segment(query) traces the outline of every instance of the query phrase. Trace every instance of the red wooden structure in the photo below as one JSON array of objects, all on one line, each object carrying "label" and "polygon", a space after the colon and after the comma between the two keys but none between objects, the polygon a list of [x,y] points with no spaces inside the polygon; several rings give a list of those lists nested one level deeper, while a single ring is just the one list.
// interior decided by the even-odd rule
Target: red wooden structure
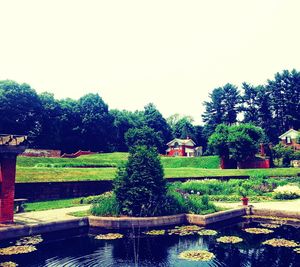
[{"label": "red wooden structure", "polygon": [[13,222],[14,210],[15,181],[16,169],[16,161],[17,155],[25,151],[25,142],[28,138],[26,136],[4,135],[0,135],[0,223],[8,223]]}]

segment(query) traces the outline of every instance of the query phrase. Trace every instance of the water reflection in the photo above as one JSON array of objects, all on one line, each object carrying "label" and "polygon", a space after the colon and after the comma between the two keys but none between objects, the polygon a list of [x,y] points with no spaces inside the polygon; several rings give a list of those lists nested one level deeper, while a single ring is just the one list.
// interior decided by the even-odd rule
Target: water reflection
[{"label": "water reflection", "polygon": [[[7,261],[13,261],[24,267],[39,267],[43,266],[52,267],[69,267],[84,266],[88,267],[97,266],[106,267],[110,266],[125,267],[133,267],[137,266],[146,267],[171,267],[175,266],[192,267],[198,266],[223,267],[233,267],[237,266],[248,267],[299,267],[300,255],[294,252],[292,248],[276,248],[268,246],[262,244],[265,240],[273,238],[284,238],[300,242],[300,229],[290,226],[283,226],[277,229],[274,229],[274,233],[263,235],[258,235],[247,233],[241,229],[245,227],[259,227],[259,222],[244,222],[229,226],[223,225],[218,225],[214,228],[219,232],[217,236],[201,236],[197,235],[189,236],[146,236],[137,230],[133,234],[129,232],[125,233],[128,237],[123,239],[106,241],[104,240],[95,240],[93,236],[84,235],[80,237],[70,238],[66,232],[64,237],[61,234],[44,236],[45,241],[37,246],[38,251],[30,254],[7,256],[0,256],[0,262]],[[178,255],[185,250],[207,250],[215,254],[215,259],[208,262],[195,262],[178,259]],[[217,238],[225,235],[233,235],[243,238],[243,242],[235,244],[225,244],[216,242]],[[11,244],[3,242],[0,246],[4,247]]]}]

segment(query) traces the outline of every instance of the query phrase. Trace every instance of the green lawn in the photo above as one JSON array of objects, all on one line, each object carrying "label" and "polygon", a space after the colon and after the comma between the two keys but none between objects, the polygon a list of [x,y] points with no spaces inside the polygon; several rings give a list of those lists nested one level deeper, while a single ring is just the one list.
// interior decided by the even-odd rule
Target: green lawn
[{"label": "green lawn", "polygon": [[[112,180],[115,176],[116,168],[50,168],[25,167],[17,167],[17,182],[39,182],[62,181],[76,181],[99,180]],[[174,177],[196,177],[219,176],[232,176],[247,175],[254,176],[258,175],[273,176],[295,176],[299,173],[299,169],[295,168],[285,168],[263,169],[232,169],[228,170],[214,169],[188,168],[165,168],[165,177],[169,178]]]},{"label": "green lawn", "polygon": [[126,161],[129,153],[114,152],[116,153],[106,153],[89,155],[81,156],[77,158],[72,159],[66,158],[54,158],[32,157],[18,157],[17,164],[20,167],[52,167],[85,166],[96,166],[103,167],[109,166],[116,167],[121,163]]},{"label": "green lawn", "polygon": [[[90,155],[83,156],[76,158],[72,159],[64,158],[49,158],[27,157],[18,157],[17,165],[20,167],[57,167],[55,168],[68,167],[92,166],[99,167],[116,167],[120,164],[126,161],[128,157],[128,153],[114,152],[116,153],[106,153]],[[209,169],[218,168],[219,164],[219,158],[216,156],[208,156],[204,157],[196,157],[192,158],[176,157],[161,157],[161,161],[164,167],[167,168],[190,167],[191,168],[207,168]]]},{"label": "green lawn", "polygon": [[49,201],[36,202],[26,203],[25,206],[25,210],[26,212],[35,211],[40,211],[53,209],[66,208],[82,205],[79,201],[83,198],[72,198],[70,199],[53,200]]}]

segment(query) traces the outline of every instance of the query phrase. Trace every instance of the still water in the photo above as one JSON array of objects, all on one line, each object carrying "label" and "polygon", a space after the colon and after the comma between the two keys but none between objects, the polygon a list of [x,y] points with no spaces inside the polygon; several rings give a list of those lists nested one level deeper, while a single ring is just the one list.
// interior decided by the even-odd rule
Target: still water
[{"label": "still water", "polygon": [[[210,228],[218,231],[218,234],[214,236],[199,236],[198,234],[187,236],[170,235],[160,236],[149,236],[142,234],[143,230],[135,229],[135,234],[131,231],[124,233],[126,238],[115,240],[96,240],[93,233],[86,234],[72,238],[68,233],[60,233],[43,236],[44,241],[36,246],[37,251],[27,254],[21,254],[10,256],[0,256],[0,263],[10,261],[17,263],[21,267],[69,267],[84,266],[89,267],[93,266],[106,267],[110,266],[123,267],[167,267],[180,266],[187,267],[200,266],[233,267],[237,266],[250,267],[300,267],[300,254],[295,253],[293,248],[267,246],[261,243],[267,240],[274,238],[283,238],[300,242],[300,230],[299,226],[283,225],[276,229],[272,229],[274,233],[258,235],[247,233],[241,229],[247,227],[261,227],[258,222],[242,221],[227,225],[218,225]],[[199,250],[197,249],[206,250],[212,252],[215,256],[214,260],[203,262],[198,262],[179,259],[177,255],[186,250]],[[227,244],[219,243],[215,240],[221,236],[235,235],[242,238],[243,242],[235,244]],[[0,247],[11,246],[15,244],[15,240],[0,243]]]}]

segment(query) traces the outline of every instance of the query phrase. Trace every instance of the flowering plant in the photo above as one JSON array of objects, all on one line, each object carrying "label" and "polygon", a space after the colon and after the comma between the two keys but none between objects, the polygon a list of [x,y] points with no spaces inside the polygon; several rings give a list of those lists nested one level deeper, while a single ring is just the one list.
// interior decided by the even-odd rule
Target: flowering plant
[{"label": "flowering plant", "polygon": [[274,192],[274,198],[277,199],[295,199],[300,197],[300,189],[298,186],[294,185],[283,185],[285,186],[280,186],[275,189]]}]

